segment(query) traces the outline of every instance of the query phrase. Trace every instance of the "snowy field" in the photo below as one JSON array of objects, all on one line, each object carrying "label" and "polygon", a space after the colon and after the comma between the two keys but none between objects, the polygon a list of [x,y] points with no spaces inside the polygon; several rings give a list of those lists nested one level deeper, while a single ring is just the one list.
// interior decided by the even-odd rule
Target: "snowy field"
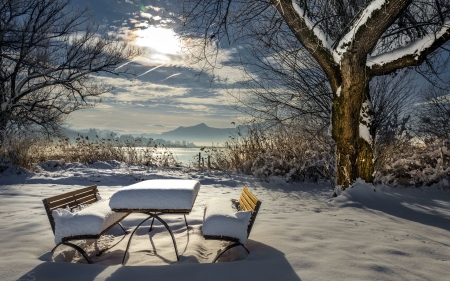
[{"label": "snowy field", "polygon": [[[436,186],[423,189],[375,187],[360,182],[336,198],[332,197],[328,184],[302,183],[287,183],[277,177],[268,182],[261,182],[253,178],[214,172],[193,172],[180,169],[156,170],[128,166],[115,162],[90,165],[70,164],[54,167],[47,165],[33,175],[0,174],[0,256],[0,280],[214,280],[447,280],[450,266],[450,192],[447,186]],[[121,240],[121,229],[115,226],[106,236],[96,243],[89,241],[87,247],[92,249],[92,257],[96,263],[92,265],[76,262],[78,258],[68,248],[60,247],[53,260],[49,252],[54,245],[54,238],[41,199],[97,183],[103,198],[110,196],[120,188],[145,179],[197,179],[202,185],[192,212],[187,218],[190,225],[189,233],[185,229],[183,217],[179,215],[163,215],[165,219],[174,231],[180,253],[180,262],[176,260],[171,238],[159,222],[152,232],[148,232],[149,222],[139,229],[133,239],[126,266],[122,266],[121,261],[128,238]],[[238,198],[243,186],[247,186],[263,203],[248,241],[249,255],[238,247],[217,264],[210,263],[224,242],[204,240],[201,235],[204,203],[214,197]],[[132,214],[123,221],[125,228],[132,229],[143,219],[144,215]],[[118,244],[100,257],[95,257],[95,249],[109,244]]]}]

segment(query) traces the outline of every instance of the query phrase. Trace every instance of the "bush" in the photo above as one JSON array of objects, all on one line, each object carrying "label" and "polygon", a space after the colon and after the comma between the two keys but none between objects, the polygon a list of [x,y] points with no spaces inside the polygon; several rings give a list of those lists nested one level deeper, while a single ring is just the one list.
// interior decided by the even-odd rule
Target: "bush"
[{"label": "bush", "polygon": [[424,186],[428,186],[442,182],[448,182],[450,179],[450,143],[448,140],[436,139],[427,139],[426,141],[413,143],[410,141],[404,143],[403,145],[397,146],[395,150],[392,150],[390,156],[386,159],[385,164],[377,172],[375,178],[375,183],[381,183],[391,185],[414,186],[419,187]]}]

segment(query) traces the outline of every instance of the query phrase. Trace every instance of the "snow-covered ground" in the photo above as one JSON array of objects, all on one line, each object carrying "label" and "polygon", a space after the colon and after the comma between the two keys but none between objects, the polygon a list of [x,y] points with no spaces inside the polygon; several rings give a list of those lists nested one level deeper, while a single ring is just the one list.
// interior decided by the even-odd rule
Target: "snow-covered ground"
[{"label": "snow-covered ground", "polygon": [[[6,172],[0,175],[0,280],[250,280],[447,280],[450,266],[450,191],[437,186],[424,189],[374,187],[360,182],[334,199],[327,183],[287,183],[282,179],[274,178],[269,182],[261,182],[250,177],[214,172],[199,172],[180,169],[156,170],[128,166],[115,162],[86,165],[81,164],[47,165],[33,175],[16,175]],[[197,179],[202,185],[192,212],[187,216],[190,227],[188,234],[185,229],[183,217],[179,215],[163,215],[165,219],[174,231],[181,257],[177,263],[170,236],[158,222],[153,231],[148,233],[150,221],[138,230],[132,241],[127,264],[122,266],[121,261],[128,237],[122,240],[120,228],[116,227],[97,243],[89,242],[88,249],[101,248],[107,244],[119,243],[100,257],[93,256],[95,264],[74,263],[78,257],[72,257],[69,248],[60,247],[53,260],[49,252],[54,245],[54,238],[41,199],[96,183],[103,198],[111,196],[118,189],[144,179]],[[211,197],[238,198],[243,186],[247,186],[263,203],[246,246],[252,251],[249,255],[238,247],[217,264],[210,263],[224,242],[205,240],[200,236],[204,205]],[[126,228],[132,229],[146,216],[133,213],[122,221]]]}]

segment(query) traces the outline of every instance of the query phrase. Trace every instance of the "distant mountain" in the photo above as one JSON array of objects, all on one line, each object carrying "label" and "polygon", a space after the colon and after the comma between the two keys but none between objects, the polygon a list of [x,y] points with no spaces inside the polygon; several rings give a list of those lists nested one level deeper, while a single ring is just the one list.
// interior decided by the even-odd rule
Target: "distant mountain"
[{"label": "distant mountain", "polygon": [[122,135],[109,130],[101,130],[93,128],[82,130],[77,131],[65,128],[63,131],[63,135],[68,138],[72,142],[74,143],[81,138],[85,138],[91,141],[95,142],[99,142],[103,140],[114,141],[119,141],[122,143],[131,143],[135,145],[141,146],[145,146],[149,144],[153,146],[155,144],[159,145],[163,145],[166,147],[183,147],[194,148],[198,146],[193,143],[185,140],[185,139],[179,140],[167,140],[159,138],[159,134],[141,134],[134,136],[130,134],[124,134]]},{"label": "distant mountain", "polygon": [[195,147],[194,143],[199,143],[202,145],[206,145],[206,143],[223,143],[229,140],[229,136],[236,136],[239,129],[242,133],[246,132],[246,126],[238,126],[235,128],[216,128],[210,127],[203,123],[197,125],[185,127],[181,126],[171,131],[165,132],[161,134],[148,133],[132,134],[121,134],[108,130],[90,129],[78,130],[64,129],[64,135],[73,141],[81,135],[87,136],[92,140],[104,138],[107,139],[117,139],[123,141],[128,141],[132,142],[137,139],[141,139],[144,144],[151,139],[155,142],[168,146],[175,147],[185,146],[190,147]]},{"label": "distant mountain", "polygon": [[219,142],[221,143],[227,141],[231,135],[236,135],[237,131],[240,126],[237,128],[216,128],[210,127],[203,123],[197,125],[188,127],[181,126],[171,131],[165,132],[160,135],[161,138],[168,139],[176,141],[184,140],[192,142]]}]

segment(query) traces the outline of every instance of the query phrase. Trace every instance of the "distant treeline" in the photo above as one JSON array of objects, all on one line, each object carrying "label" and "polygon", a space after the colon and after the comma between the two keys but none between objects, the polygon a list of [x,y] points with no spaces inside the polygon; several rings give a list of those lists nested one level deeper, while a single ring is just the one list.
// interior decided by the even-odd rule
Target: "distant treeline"
[{"label": "distant treeline", "polygon": [[132,143],[137,144],[141,143],[143,147],[144,146],[155,144],[159,146],[162,145],[166,147],[179,148],[184,148],[182,147],[190,148],[194,148],[198,147],[194,143],[186,141],[176,141],[166,140],[158,138],[154,139],[149,137],[139,136],[133,136],[128,134],[120,135],[112,131],[106,130],[99,130],[90,128],[87,132],[80,132],[68,129],[65,129],[63,133],[71,142],[75,142],[80,136],[87,137],[91,140],[100,139],[112,140],[116,140],[125,143]]}]

